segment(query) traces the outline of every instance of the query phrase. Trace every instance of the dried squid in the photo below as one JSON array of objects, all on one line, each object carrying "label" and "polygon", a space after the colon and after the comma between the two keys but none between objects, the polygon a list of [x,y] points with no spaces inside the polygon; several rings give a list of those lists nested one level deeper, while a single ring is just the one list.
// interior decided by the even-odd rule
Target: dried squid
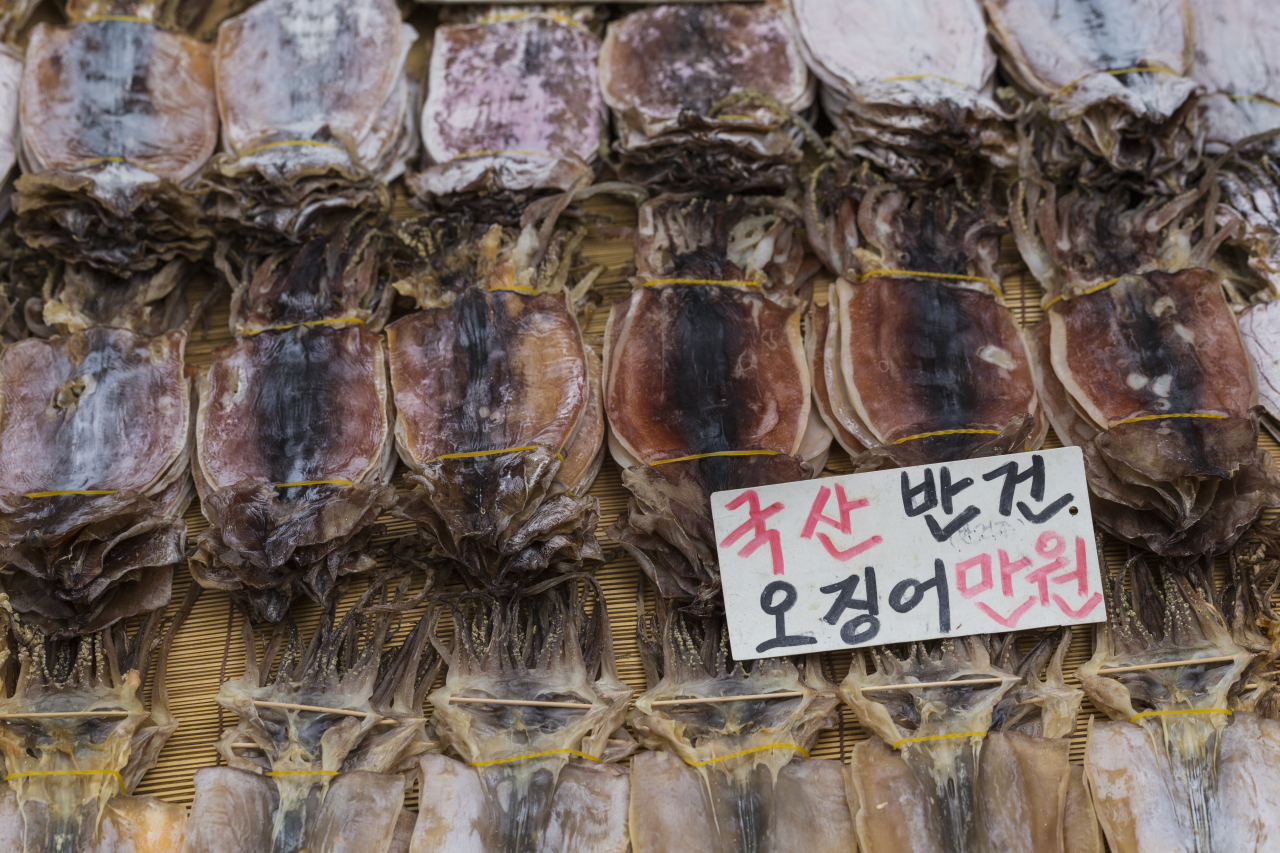
[{"label": "dried squid", "polygon": [[[21,141],[19,133],[19,114],[20,92],[24,68],[24,53],[18,45],[19,37],[31,14],[40,5],[40,0],[6,0],[0,6],[0,185],[7,185],[9,175],[17,161]],[[7,186],[3,192],[7,209],[9,191]]]},{"label": "dried squid", "polygon": [[373,568],[372,558],[362,551],[375,531],[375,518],[394,503],[392,409],[385,348],[377,330],[384,315],[367,309],[366,301],[374,287],[377,245],[366,226],[357,224],[332,231],[284,254],[268,256],[234,282],[233,322],[240,335],[213,353],[211,366],[200,375],[195,435],[195,482],[210,529],[201,535],[191,565],[194,577],[206,588],[226,589],[260,619],[280,621],[292,600],[305,595],[327,606],[346,576]]},{"label": "dried squid", "polygon": [[[865,727],[878,736],[855,746],[849,768],[850,795],[859,841],[864,849],[889,853],[934,853],[1046,851],[1101,853],[1102,843],[1079,770],[1068,765],[1069,739],[1082,697],[1081,690],[1065,685],[1061,665],[1070,636],[1048,636],[1023,658],[1016,650],[1017,635],[1007,637],[992,650],[981,636],[945,641],[931,650],[914,643],[903,657],[888,648],[858,653],[840,691]],[[911,684],[941,682],[947,685],[913,688]]]},{"label": "dried squid", "polygon": [[[415,523],[437,559],[449,561],[492,590],[521,584],[546,569],[579,571],[584,561],[598,562],[603,558],[594,534],[599,502],[584,494],[596,474],[604,431],[602,410],[591,398],[599,392],[567,283],[583,233],[561,230],[542,244],[531,225],[520,232],[495,226],[483,233],[450,230],[444,240],[449,250],[430,254],[441,267],[396,285],[415,296],[422,310],[387,327],[391,377],[397,415],[395,438],[397,450],[410,469],[405,481],[414,492],[395,512]],[[419,236],[426,251],[437,244],[446,222],[424,225]],[[590,275],[576,286],[590,286]]]},{"label": "dried squid", "polygon": [[1190,76],[1196,48],[1196,29],[1190,0],[1134,0],[1130,2],[1107,2],[1100,0],[983,0],[1004,70],[1019,88],[1037,100],[1050,125],[1039,141],[1039,157],[1054,177],[1079,172],[1101,181],[1107,170],[1095,167],[1098,160],[1116,172],[1136,173],[1143,180],[1173,179],[1175,185],[1197,165],[1204,138],[1197,102],[1201,86]]},{"label": "dried squid", "polygon": [[100,630],[122,619],[164,607],[169,601],[173,568],[183,560],[187,528],[181,517],[193,495],[190,468],[193,396],[183,359],[188,333],[179,330],[150,337],[122,329],[95,327],[48,341],[27,338],[4,349],[0,359],[0,580],[14,607],[52,636]]},{"label": "dried squid", "polygon": [[190,853],[287,853],[322,850],[334,853],[387,853],[407,818],[402,805],[422,754],[434,747],[426,736],[422,699],[438,671],[440,659],[430,644],[435,615],[430,611],[408,632],[399,648],[389,648],[394,632],[394,615],[364,609],[370,605],[402,603],[405,590],[399,587],[389,601],[381,584],[375,584],[352,611],[335,624],[332,612],[323,617],[311,642],[303,643],[295,627],[277,626],[259,659],[256,639],[246,625],[246,674],[223,685],[216,701],[239,716],[239,724],[222,738],[218,749],[229,766],[200,769],[195,776],[195,794],[184,851]]},{"label": "dried squid", "polygon": [[1000,236],[1008,231],[985,193],[975,198],[961,186],[912,191],[879,181],[838,161],[830,161],[810,178],[810,237],[839,279],[830,286],[827,307],[814,309],[807,342],[812,362],[817,409],[859,465],[912,465],[1038,448],[1049,426],[1039,409],[1030,362],[1020,329],[1005,302],[997,266]]},{"label": "dried squid", "polygon": [[[620,728],[632,691],[618,680],[603,593],[593,580],[580,577],[553,580],[510,598],[493,599],[486,593],[467,593],[453,603],[455,630],[444,684],[431,695],[434,730],[450,754],[422,757],[421,810],[410,850],[417,853],[626,853],[629,773],[613,763],[635,747],[625,732],[610,740]],[[523,705],[519,702],[561,702],[573,707]],[[485,698],[517,704],[488,704]]]},{"label": "dried squid", "polygon": [[[1012,124],[1013,112],[997,102],[994,95],[996,56],[990,45],[980,0],[966,0],[941,4],[920,0],[887,4],[867,0],[789,0],[798,39],[811,69],[823,81],[822,102],[837,129],[831,141],[846,157],[867,156],[894,174],[936,178],[956,165],[976,161],[1009,169],[1018,159]],[[871,49],[851,49],[851,45],[864,45]]]},{"label": "dried squid", "polygon": [[[1198,566],[1182,571],[1165,564],[1157,575],[1139,555],[1125,567],[1132,590],[1126,589],[1123,574],[1113,580],[1106,624],[1099,629],[1095,654],[1079,671],[1082,684],[1093,701],[1112,721],[1091,723],[1084,763],[1097,813],[1113,852],[1157,850],[1203,853],[1274,850],[1280,833],[1275,816],[1280,790],[1276,769],[1280,722],[1254,713],[1252,705],[1241,692],[1256,651],[1268,651],[1269,640],[1257,636],[1258,625],[1244,625],[1239,617],[1254,611],[1242,605],[1262,594],[1248,575],[1237,575],[1249,588],[1235,587],[1234,601],[1221,597],[1231,608],[1233,625],[1227,625],[1222,606],[1214,606],[1211,576]],[[1122,666],[1135,671],[1109,674]]]},{"label": "dried squid", "polygon": [[790,203],[732,199],[716,202],[681,196],[662,196],[641,206],[636,239],[637,275],[631,295],[612,306],[605,335],[603,402],[609,423],[609,449],[632,496],[627,509],[608,532],[636,557],[663,596],[696,610],[718,609],[720,582],[709,500],[713,492],[804,479],[814,476],[825,463],[832,436],[811,406],[810,377],[800,326],[813,268],[804,273],[804,253],[798,237],[799,211]]},{"label": "dried squid", "polygon": [[[775,658],[744,662],[731,660],[723,617],[694,617],[662,611],[640,646],[650,688],[638,698],[629,721],[646,751],[632,758],[631,839],[633,853],[672,853],[693,849],[715,853],[791,853],[802,850],[814,853],[844,853],[857,848],[847,800],[841,762],[807,758],[820,732],[834,723],[837,701],[834,686],[823,677],[817,656],[798,660]],[[775,692],[800,693],[799,697],[709,703],[669,704],[671,700],[767,694]]]},{"label": "dried squid", "polygon": [[[122,626],[73,639],[54,640],[19,619],[0,594],[0,611],[7,622],[0,666],[7,671],[6,690],[0,692],[0,748],[7,784],[0,785],[0,849],[17,853],[78,850],[87,853],[179,853],[187,821],[185,807],[130,793],[159,757],[160,750],[179,724],[167,708],[166,661],[174,634],[195,598],[185,601],[162,643],[159,633],[160,613],[152,613],[130,637]],[[159,645],[159,658],[149,711],[144,703],[145,680]]]},{"label": "dried squid", "polygon": [[1258,448],[1258,386],[1238,326],[1223,296],[1220,276],[1203,267],[1221,234],[1194,242],[1196,193],[1165,199],[1153,195],[1136,202],[1124,188],[1101,193],[1078,189],[1059,199],[1053,189],[1033,181],[1014,200],[1015,233],[1023,258],[1045,289],[1046,317],[1029,336],[1041,399],[1061,441],[1082,447],[1091,490],[1100,505],[1097,522],[1114,535],[1169,557],[1185,558],[1224,551],[1264,508],[1280,503],[1280,479],[1268,454]]},{"label": "dried squid", "polygon": [[800,162],[803,120],[796,115],[812,106],[816,87],[793,38],[781,0],[760,4],[664,5],[633,12],[609,24],[600,55],[600,87],[618,129],[619,178],[671,190],[708,189],[740,191],[757,188],[783,189],[791,182],[794,166]]},{"label": "dried squid", "polygon": [[1228,146],[1249,136],[1280,127],[1280,62],[1271,48],[1280,38],[1280,8],[1267,0],[1256,0],[1227,4],[1206,0],[1191,0],[1196,24],[1196,60],[1191,74],[1207,91],[1202,100],[1207,143]]},{"label": "dried squid", "polygon": [[524,202],[536,196],[573,190],[592,180],[592,166],[607,134],[607,119],[598,84],[599,37],[591,28],[590,8],[567,11],[517,10],[484,12],[465,22],[440,26],[435,30],[421,124],[424,150],[430,165],[407,181],[417,197],[436,206],[467,205],[489,222],[518,217]]},{"label": "dried squid", "polygon": [[199,259],[213,238],[198,200],[189,189],[218,144],[218,118],[215,99],[213,48],[173,29],[172,5],[156,0],[73,0],[67,4],[68,26],[37,25],[31,32],[21,90],[22,175],[17,182],[18,232],[33,246],[73,262],[83,262],[116,275],[127,276],[152,270],[177,258]]},{"label": "dried squid", "polygon": [[418,141],[409,107],[411,87],[403,66],[418,33],[402,20],[394,0],[263,0],[220,26],[215,54],[218,102],[223,130],[223,152],[213,159],[200,186],[211,194],[215,216],[265,237],[276,234],[297,240],[323,224],[326,213],[390,206],[385,183],[400,174]]}]

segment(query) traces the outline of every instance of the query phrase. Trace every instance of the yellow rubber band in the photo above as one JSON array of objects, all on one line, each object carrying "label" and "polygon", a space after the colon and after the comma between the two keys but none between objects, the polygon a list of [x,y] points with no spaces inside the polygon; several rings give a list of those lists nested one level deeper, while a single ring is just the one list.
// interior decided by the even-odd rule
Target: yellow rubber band
[{"label": "yellow rubber band", "polygon": [[136,16],[116,15],[104,15],[88,18],[74,23],[120,22],[155,25],[154,21],[144,19]]},{"label": "yellow rubber band", "polygon": [[1117,426],[1121,424],[1168,419],[1187,418],[1226,419],[1226,415],[1193,413],[1175,413],[1177,414],[1158,415],[1134,417],[1119,421],[1115,425]]},{"label": "yellow rubber band", "polygon": [[480,150],[462,153],[449,158],[446,162],[452,162],[457,160],[482,157],[513,155],[540,157],[557,160],[562,158],[546,152],[512,149],[492,149],[490,150]]},{"label": "yellow rubber band", "polygon": [[755,121],[757,117],[741,114],[729,114],[725,115],[708,116],[710,120],[748,121]]},{"label": "yellow rubber band", "polygon": [[503,287],[498,287],[490,288],[491,291],[501,291],[516,292],[535,296],[538,295],[538,291],[530,287],[514,285],[513,286]]},{"label": "yellow rubber band", "polygon": [[357,324],[361,326],[366,325],[363,320],[356,318],[333,318],[272,326],[243,332],[240,336],[245,337],[253,336],[269,331],[287,330],[298,327]]},{"label": "yellow rubber band", "polygon": [[1228,94],[1228,99],[1235,101],[1251,101],[1274,107],[1280,108],[1280,102],[1266,96],[1258,94],[1248,95]]},{"label": "yellow rubber band", "polygon": [[281,140],[257,146],[246,151],[238,156],[243,157],[251,156],[262,151],[278,147],[324,147],[346,152],[345,148],[336,144],[313,140]]},{"label": "yellow rubber band", "polygon": [[599,762],[599,758],[577,750],[564,748],[504,758],[488,760],[471,763],[471,767],[479,767],[497,765],[561,754],[568,754],[588,760]]},{"label": "yellow rubber band", "polygon": [[338,771],[316,770],[298,770],[296,771],[268,771],[265,775],[269,777],[284,776],[304,776],[313,775],[334,776],[338,775]]},{"label": "yellow rubber band", "polygon": [[[1120,280],[1120,277],[1116,277],[1086,290],[1072,298],[1078,298],[1096,293],[1112,286]],[[1046,311],[1057,303],[1065,298],[1065,294],[1059,294],[1044,307]]]},{"label": "yellow rubber band", "polygon": [[859,282],[863,282],[872,277],[927,278],[980,282],[985,284],[997,295],[1003,297],[1003,293],[993,280],[984,277],[959,274],[952,274],[918,271],[881,269],[867,272],[859,275]]},{"label": "yellow rubber band", "polygon": [[334,485],[353,486],[356,484],[352,481],[337,479],[329,480],[318,480],[278,483],[272,484],[277,488],[285,488],[309,486],[324,485]]},{"label": "yellow rubber band", "polygon": [[1210,714],[1220,714],[1233,715],[1233,710],[1224,708],[1211,708],[1209,709],[1188,709],[1161,711],[1152,711],[1139,713],[1130,718],[1130,722],[1132,723],[1142,718],[1164,716]]},{"label": "yellow rubber band", "polygon": [[781,749],[789,749],[799,753],[805,758],[810,758],[809,752],[800,746],[793,744],[776,744],[756,747],[702,761],[692,762],[686,760],[686,764],[692,767],[699,767],[760,752]]},{"label": "yellow rubber band", "polygon": [[119,772],[114,770],[105,769],[101,770],[68,770],[16,772],[5,776],[4,781],[8,782],[15,779],[34,777],[67,776],[89,776],[106,775],[114,777],[118,782],[123,793],[126,789],[123,778]]},{"label": "yellow rubber band", "polygon": [[91,496],[117,494],[120,490],[56,490],[54,491],[49,491],[30,493],[25,494],[24,497],[33,499],[67,495],[84,495]]},{"label": "yellow rubber band", "polygon": [[894,445],[902,444],[908,442],[925,438],[938,436],[958,434],[984,434],[999,435],[1001,431],[992,429],[949,429],[919,434],[906,437],[893,441]]},{"label": "yellow rubber band", "polygon": [[1056,98],[1060,97],[1084,80],[1098,73],[1102,73],[1113,76],[1120,76],[1135,73],[1163,73],[1175,76],[1181,76],[1178,72],[1162,67],[1132,67],[1100,72],[1096,71],[1085,74],[1071,81],[1056,92],[1052,97]]},{"label": "yellow rubber band", "polygon": [[537,445],[526,446],[488,450],[444,454],[434,458],[437,459],[452,459],[475,458],[492,455],[496,455],[528,451],[538,449]]},{"label": "yellow rubber band", "polygon": [[883,78],[881,82],[913,81],[927,79],[938,79],[966,89],[972,89],[973,87],[950,78],[934,74],[916,74],[914,75],[906,75],[887,78]]},{"label": "yellow rubber band", "polygon": [[545,11],[541,12],[512,13],[496,15],[490,15],[480,18],[476,23],[482,25],[515,21],[537,16],[548,18],[558,23],[586,32],[587,28],[579,22],[567,16],[552,12]]},{"label": "yellow rubber band", "polygon": [[727,450],[686,456],[670,459],[660,460],[650,463],[650,467],[705,458],[716,457],[730,457],[772,455],[781,455],[778,451],[768,450]]},{"label": "yellow rubber band", "polygon": [[892,746],[893,750],[898,750],[902,745],[907,744],[931,741],[962,738],[985,737],[987,732],[968,732],[966,733],[945,734],[911,738],[906,738],[896,741]]},{"label": "yellow rubber band", "polygon": [[656,279],[645,282],[644,287],[654,287],[666,285],[699,285],[722,286],[759,286],[763,283],[758,280],[708,280],[672,278]]}]

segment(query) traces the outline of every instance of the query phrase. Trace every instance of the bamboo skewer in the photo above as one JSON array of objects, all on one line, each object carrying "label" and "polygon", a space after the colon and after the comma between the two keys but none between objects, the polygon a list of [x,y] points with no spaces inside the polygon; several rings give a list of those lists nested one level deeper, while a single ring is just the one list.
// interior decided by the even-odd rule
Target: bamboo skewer
[{"label": "bamboo skewer", "polygon": [[0,714],[0,720],[13,720],[59,718],[67,717],[72,718],[126,718],[133,712],[123,711],[83,711],[77,712],[69,711],[67,712],[40,712]]},{"label": "bamboo skewer", "polygon": [[[253,700],[252,704],[259,707],[304,711],[342,715],[364,718],[370,716],[368,712],[302,704],[278,702],[261,700]],[[387,720],[379,720],[379,723],[387,722]]]},{"label": "bamboo skewer", "polygon": [[597,706],[585,703],[534,700],[498,699],[479,697],[461,697],[455,696],[449,698],[450,704],[487,704],[509,706],[523,706],[572,709],[590,709]]},{"label": "bamboo skewer", "polygon": [[652,701],[651,705],[655,707],[689,704],[711,704],[738,701],[796,698],[804,696],[804,692],[798,691],[789,691],[772,693],[681,699]]},{"label": "bamboo skewer", "polygon": [[1219,656],[1203,658],[1180,660],[1141,665],[1136,665],[1103,669],[1099,670],[1099,675],[1111,675],[1124,673],[1169,668],[1187,665],[1230,662],[1235,660],[1235,656]]},{"label": "bamboo skewer", "polygon": [[872,692],[884,692],[898,690],[906,690],[922,688],[998,684],[1009,681],[1020,681],[1019,677],[1003,676],[975,679],[949,680],[929,682],[908,683],[870,686],[861,688],[861,692],[865,693]]}]

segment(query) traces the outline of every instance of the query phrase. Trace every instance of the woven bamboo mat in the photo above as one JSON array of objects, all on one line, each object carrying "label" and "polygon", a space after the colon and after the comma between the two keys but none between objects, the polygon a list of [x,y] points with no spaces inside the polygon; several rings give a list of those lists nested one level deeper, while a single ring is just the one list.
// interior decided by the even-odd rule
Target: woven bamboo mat
[{"label": "woven bamboo mat", "polygon": [[[163,749],[158,765],[144,778],[137,791],[188,804],[193,796],[192,776],[197,769],[217,763],[215,744],[222,729],[235,726],[235,716],[219,712],[213,700],[223,680],[239,677],[244,669],[244,649],[241,637],[242,618],[224,593],[206,591],[176,638],[170,657],[168,682],[172,709],[181,726]],[[591,492],[601,504],[599,537],[610,559],[597,575],[606,593],[619,673],[638,693],[646,687],[635,638],[637,593],[646,588],[636,563],[603,533],[626,505],[627,496],[612,460],[606,457],[602,470]],[[632,250],[625,241],[604,236],[598,223],[584,249],[589,260],[606,268],[596,289],[603,301],[584,328],[589,343],[600,353],[608,306],[630,292],[627,277],[632,269]],[[209,331],[195,333],[187,348],[188,363],[207,368],[212,350],[231,340],[228,324],[228,305],[225,299],[213,307]],[[1040,288],[1024,271],[1005,280],[1008,304],[1024,326],[1040,320]],[[846,707],[839,726],[822,734],[814,757],[847,759],[852,744],[868,737]],[[1077,631],[1066,661],[1070,681],[1077,683],[1073,671],[1091,655],[1092,639],[1088,631]],[[588,210],[617,224],[634,223],[633,209],[597,198],[588,205]],[[1086,699],[1072,739],[1071,760],[1079,762],[1083,754],[1085,722],[1097,710]],[[848,671],[851,652],[824,654],[827,676],[838,682]],[[823,476],[847,473],[852,469],[844,451],[835,444]],[[319,608],[307,602],[295,606],[295,617],[305,633],[319,620]],[[387,533],[377,541],[383,545],[410,532],[409,524],[387,517]],[[185,565],[176,574],[171,612],[192,582]],[[186,515],[191,540],[207,527],[196,502]],[[1114,568],[1124,560],[1125,547],[1116,541],[1106,548],[1107,561]],[[357,582],[338,606],[341,611],[348,609],[363,589]],[[1019,262],[1010,241],[1004,247],[1005,262]],[[822,277],[817,288],[818,301],[825,303],[827,276]],[[1274,453],[1280,446],[1264,433],[1263,444]],[[1045,447],[1062,446],[1051,431]]]}]

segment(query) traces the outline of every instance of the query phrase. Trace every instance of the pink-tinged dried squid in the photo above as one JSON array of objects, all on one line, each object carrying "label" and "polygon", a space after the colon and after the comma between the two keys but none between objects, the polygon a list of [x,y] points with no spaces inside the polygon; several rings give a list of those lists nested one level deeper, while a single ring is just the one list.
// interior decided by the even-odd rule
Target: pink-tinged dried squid
[{"label": "pink-tinged dried squid", "polygon": [[618,129],[619,178],[671,190],[701,189],[739,191],[758,188],[782,189],[792,181],[794,167],[800,162],[803,131],[796,116],[812,106],[816,87],[791,32],[781,0],[754,5],[718,4],[666,5],[639,10],[609,24],[600,55],[600,88]]},{"label": "pink-tinged dried squid", "polygon": [[372,558],[362,551],[376,531],[374,520],[394,503],[393,419],[386,353],[377,329],[381,316],[362,307],[377,279],[373,274],[375,247],[366,228],[357,225],[317,238],[283,256],[268,256],[236,282],[232,317],[239,336],[213,353],[211,366],[200,377],[195,436],[195,482],[210,529],[201,536],[190,566],[201,586],[227,590],[259,618],[278,622],[294,599],[304,595],[328,606],[345,576],[372,569]]},{"label": "pink-tinged dried squid", "polygon": [[1040,447],[1049,426],[1039,408],[1029,356],[1016,320],[1005,304],[997,266],[1000,237],[1008,231],[989,199],[969,195],[963,187],[909,191],[833,160],[809,178],[811,240],[840,278],[829,287],[828,306],[814,309],[807,340],[814,372],[815,400],[823,418],[859,464],[915,465]]},{"label": "pink-tinged dried squid", "polygon": [[[939,4],[923,0],[885,4],[867,0],[789,0],[793,23],[809,66],[823,83],[822,102],[837,129],[831,142],[848,157],[869,157],[894,174],[935,177],[969,161],[987,162],[999,168],[1010,168],[1018,158],[1011,111],[998,103],[993,95],[996,58],[988,39],[981,2],[972,0]],[[870,49],[850,49],[855,43]]]},{"label": "pink-tinged dried squid", "polygon": [[697,610],[719,608],[720,582],[709,500],[713,492],[810,478],[824,465],[832,436],[811,405],[810,375],[800,325],[810,283],[798,232],[800,215],[789,202],[732,198],[721,203],[684,196],[662,196],[642,205],[635,240],[638,272],[631,295],[612,306],[605,334],[603,394],[609,425],[609,449],[632,496],[627,509],[608,532],[636,557],[662,596]]},{"label": "pink-tinged dried squid", "polygon": [[[692,617],[660,610],[641,637],[641,651],[650,687],[637,700],[629,721],[645,751],[632,758],[631,839],[633,853],[672,853],[693,849],[717,853],[846,853],[857,848],[841,762],[807,758],[821,731],[835,722],[837,699],[834,687],[822,674],[817,656],[803,659],[774,658],[745,662],[731,660],[723,617]],[[776,692],[801,693],[796,697],[666,705],[670,700],[749,696]]]},{"label": "pink-tinged dried squid", "polygon": [[[858,654],[840,692],[875,738],[855,745],[849,768],[850,797],[859,842],[865,849],[887,853],[1013,853],[1033,850],[1066,853],[1102,853],[1102,843],[1079,770],[1068,765],[1069,738],[1082,697],[1081,690],[1065,685],[1061,667],[1070,635],[1045,637],[1025,658],[1016,651],[1017,635],[1007,637],[990,650],[981,636],[943,642],[931,651],[913,644],[903,658],[886,648]],[[951,682],[944,686],[912,688],[911,683]],[[868,655],[877,669],[868,671]],[[1005,679],[998,683],[981,683],[992,678]]]},{"label": "pink-tinged dried squid", "polygon": [[[422,757],[421,808],[410,851],[419,853],[626,853],[629,773],[611,762],[626,756],[635,745],[625,733],[611,740],[621,726],[632,692],[617,676],[603,592],[592,580],[581,576],[548,582],[511,598],[494,598],[485,593],[466,593],[453,604],[455,630],[444,684],[429,697],[434,709],[433,728],[450,754]],[[565,703],[574,707],[483,703],[476,699]]]},{"label": "pink-tinged dried squid", "polygon": [[[405,480],[414,492],[395,512],[414,522],[436,558],[449,561],[492,590],[522,583],[547,569],[579,571],[584,561],[597,562],[603,558],[594,534],[599,502],[583,493],[594,478],[604,432],[601,409],[590,399],[600,386],[591,382],[592,369],[567,283],[583,233],[560,230],[544,245],[530,226],[520,233],[493,226],[487,233],[447,239],[447,248],[432,260],[443,267],[395,286],[415,296],[422,310],[390,325],[387,330],[392,383],[397,414],[395,441],[400,456],[411,469]],[[435,245],[432,229],[448,223],[436,222],[420,231],[424,249]],[[590,275],[577,286],[590,286]]]},{"label": "pink-tinged dried squid", "polygon": [[1229,146],[1246,137],[1280,127],[1280,63],[1269,46],[1280,40],[1280,8],[1266,0],[1244,0],[1227,4],[1205,0],[1191,0],[1196,25],[1195,58],[1191,75],[1207,90],[1201,101],[1205,112],[1206,143]]},{"label": "pink-tinged dried squid", "polygon": [[[0,785],[0,849],[21,853],[72,851],[87,853],[179,853],[188,819],[183,806],[131,793],[146,772],[155,765],[164,744],[179,724],[169,711],[166,684],[167,657],[175,633],[196,599],[188,596],[162,641],[159,635],[161,615],[153,612],[130,637],[121,624],[103,632],[66,640],[54,640],[18,619],[0,594],[0,611],[7,621],[0,663],[8,690],[0,691],[0,754],[7,784]],[[144,703],[146,679],[158,647],[158,662],[149,711]]]},{"label": "pink-tinged dried squid", "polygon": [[173,29],[172,13],[158,0],[78,0],[67,5],[69,26],[37,25],[31,32],[21,90],[22,175],[17,182],[18,231],[31,245],[72,262],[83,262],[116,275],[127,276],[152,270],[177,258],[199,259],[213,238],[198,200],[189,189],[218,144],[218,118],[215,99],[213,48]]},{"label": "pink-tinged dried squid", "polygon": [[593,13],[590,8],[559,11],[515,8],[480,12],[463,22],[444,25],[435,29],[421,126],[427,168],[407,179],[412,191],[423,201],[437,207],[463,206],[481,213],[484,222],[518,219],[523,204],[536,196],[576,190],[593,179],[593,164],[607,136],[607,118],[598,83],[599,36],[591,29]]},{"label": "pink-tinged dried squid", "polygon": [[[434,747],[424,734],[423,699],[439,669],[440,658],[430,644],[435,625],[434,612],[429,612],[408,632],[399,648],[388,648],[396,630],[392,613],[364,609],[370,605],[396,606],[404,601],[403,585],[389,598],[377,583],[337,625],[331,613],[324,616],[311,642],[303,643],[295,629],[277,626],[259,659],[256,639],[246,625],[246,675],[223,685],[216,701],[240,717],[239,724],[222,738],[218,749],[229,766],[200,769],[195,776],[196,789],[184,853],[291,853],[322,850],[331,853],[387,853],[404,818],[403,799],[417,771],[420,756]],[[311,708],[276,707],[273,703]]]},{"label": "pink-tinged dried squid", "polygon": [[298,240],[322,223],[327,213],[390,206],[386,183],[399,175],[417,145],[416,124],[409,108],[411,87],[403,66],[418,33],[403,21],[394,0],[263,0],[220,26],[215,53],[218,105],[223,127],[223,152],[213,159],[200,186],[211,194],[214,214],[234,226],[243,227],[269,240],[272,234]]},{"label": "pink-tinged dried squid", "polygon": [[190,473],[192,408],[191,380],[182,361],[188,334],[180,330],[148,338],[122,329],[93,328],[48,341],[27,338],[0,353],[0,571],[0,584],[16,609],[53,636],[100,630],[122,619],[161,608],[169,602],[173,569],[185,556],[186,526],[181,517],[193,495]]},{"label": "pink-tinged dried squid", "polygon": [[[1038,154],[1045,168],[1055,176],[1077,171],[1103,181],[1107,170],[1136,173],[1144,180],[1173,179],[1175,183],[1197,165],[1204,138],[1197,102],[1201,86],[1190,76],[1196,48],[1196,29],[1190,0],[1133,0],[1129,3],[1100,0],[983,0],[1004,71],[1024,93],[1038,100],[1035,110],[1047,119],[1048,127],[1037,135]],[[1101,170],[1093,160],[1104,161]]]},{"label": "pink-tinged dried squid", "polygon": [[[1112,851],[1119,853],[1152,850],[1203,853],[1273,850],[1280,836],[1275,807],[1280,798],[1280,782],[1274,766],[1280,743],[1280,722],[1254,713],[1256,695],[1244,694],[1246,677],[1259,663],[1276,659],[1271,640],[1260,635],[1255,604],[1265,593],[1254,584],[1259,575],[1238,571],[1215,605],[1210,573],[1198,566],[1180,571],[1166,564],[1157,576],[1139,555],[1112,581],[1107,623],[1098,630],[1096,654],[1078,671],[1085,691],[1112,721],[1091,723],[1084,767],[1097,812]],[[1137,667],[1135,671],[1109,674],[1109,669]]]},{"label": "pink-tinged dried squid", "polygon": [[1059,199],[1051,189],[1031,180],[1014,200],[1015,236],[1024,259],[1045,290],[1046,317],[1029,336],[1041,401],[1062,442],[1082,447],[1091,490],[1101,505],[1097,522],[1114,535],[1168,557],[1183,558],[1224,551],[1265,507],[1280,503],[1280,478],[1269,455],[1258,448],[1258,393],[1253,368],[1217,274],[1201,267],[1218,237],[1192,244],[1194,192],[1171,199],[1149,197],[1136,204],[1125,189],[1100,194],[1077,190]]}]

